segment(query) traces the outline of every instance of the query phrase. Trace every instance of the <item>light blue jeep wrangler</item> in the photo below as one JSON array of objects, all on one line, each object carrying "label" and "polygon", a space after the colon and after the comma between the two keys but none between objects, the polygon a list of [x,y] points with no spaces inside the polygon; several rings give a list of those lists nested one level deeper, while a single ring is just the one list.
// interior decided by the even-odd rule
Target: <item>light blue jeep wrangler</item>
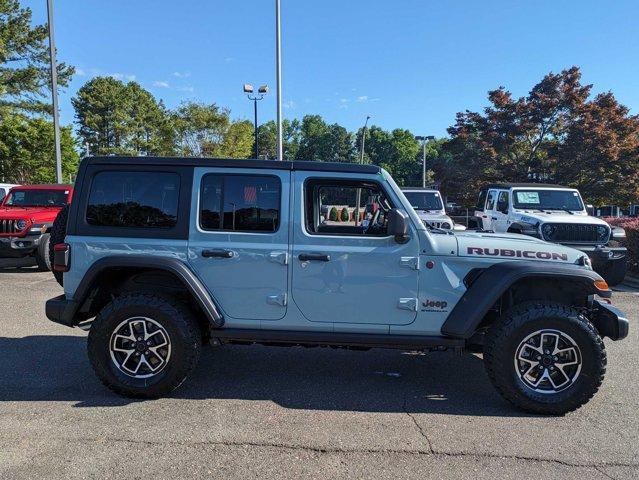
[{"label": "light blue jeep wrangler", "polygon": [[422,350],[449,348],[483,354],[489,378],[506,399],[527,411],[555,414],[567,413],[588,401],[600,387],[607,366],[603,337],[620,340],[628,335],[628,322],[623,313],[610,305],[611,292],[604,280],[591,269],[589,258],[578,250],[521,235],[427,230],[393,179],[377,166],[338,163],[198,159],[105,157],[83,159],[76,183],[76,194],[69,209],[61,212],[51,236],[53,264],[66,293],[46,302],[46,317],[55,322],[88,330],[88,356],[97,375],[105,385],[123,396],[151,398],[167,394],[180,385],[196,365],[202,344],[264,344]]}]

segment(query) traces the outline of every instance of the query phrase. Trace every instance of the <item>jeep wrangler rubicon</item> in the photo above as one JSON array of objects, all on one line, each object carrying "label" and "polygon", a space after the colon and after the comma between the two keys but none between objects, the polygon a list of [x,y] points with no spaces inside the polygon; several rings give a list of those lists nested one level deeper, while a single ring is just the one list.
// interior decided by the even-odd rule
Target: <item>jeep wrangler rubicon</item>
[{"label": "jeep wrangler rubicon", "polygon": [[455,223],[446,213],[441,195],[438,190],[433,189],[410,187],[403,187],[402,191],[426,227],[448,230],[466,230],[465,226]]},{"label": "jeep wrangler rubicon", "polygon": [[585,253],[589,258],[595,271],[599,273],[611,287],[623,282],[627,268],[627,249],[619,244],[619,240],[626,239],[625,231],[619,227],[612,227],[603,220],[589,215],[578,190],[558,185],[534,184],[501,184],[491,185],[480,191],[475,214],[478,226],[485,231],[516,233],[540,238],[549,242],[557,243],[577,249]]},{"label": "jeep wrangler rubicon", "polygon": [[[603,381],[607,360],[603,337],[618,341],[628,335],[628,319],[609,302],[612,292],[579,250],[521,235],[428,230],[389,174],[377,166],[340,163],[199,159],[102,157],[82,159],[76,183],[76,196],[62,221],[56,222],[65,240],[53,246],[54,269],[63,273],[64,294],[46,302],[46,316],[56,323],[88,330],[88,357],[100,381],[120,395],[148,398],[166,395],[180,385],[195,366],[203,344],[250,344],[324,346],[364,349],[373,347],[418,350],[449,348],[482,353],[488,375],[499,392],[514,405],[531,412],[561,414],[578,408],[593,396]],[[366,210],[366,205],[375,205],[365,223],[351,213]],[[321,213],[340,205],[340,220]]]},{"label": "jeep wrangler rubicon", "polygon": [[30,256],[35,257],[39,270],[46,271],[51,269],[49,248],[51,228],[60,210],[71,201],[73,190],[70,185],[46,185],[15,186],[9,190],[0,205],[0,258],[20,258]]}]

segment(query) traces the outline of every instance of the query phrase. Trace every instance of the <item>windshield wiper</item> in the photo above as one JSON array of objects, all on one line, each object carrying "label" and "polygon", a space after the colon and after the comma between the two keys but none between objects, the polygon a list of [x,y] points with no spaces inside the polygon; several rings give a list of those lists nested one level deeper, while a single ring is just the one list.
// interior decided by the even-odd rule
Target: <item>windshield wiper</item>
[{"label": "windshield wiper", "polygon": [[546,210],[557,211],[563,211],[568,213],[572,215],[574,215],[574,212],[566,208],[546,208]]}]

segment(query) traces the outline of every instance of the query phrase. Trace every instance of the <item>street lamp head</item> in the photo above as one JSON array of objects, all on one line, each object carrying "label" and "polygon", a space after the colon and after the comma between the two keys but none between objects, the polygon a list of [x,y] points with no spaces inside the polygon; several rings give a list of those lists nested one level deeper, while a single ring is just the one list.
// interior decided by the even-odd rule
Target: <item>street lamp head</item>
[{"label": "street lamp head", "polygon": [[267,85],[263,85],[259,87],[258,92],[258,93],[263,94],[267,94],[269,90],[269,87]]},{"label": "street lamp head", "polygon": [[254,90],[253,85],[249,84],[245,84],[244,83],[243,88],[244,93],[250,94],[254,92]]}]

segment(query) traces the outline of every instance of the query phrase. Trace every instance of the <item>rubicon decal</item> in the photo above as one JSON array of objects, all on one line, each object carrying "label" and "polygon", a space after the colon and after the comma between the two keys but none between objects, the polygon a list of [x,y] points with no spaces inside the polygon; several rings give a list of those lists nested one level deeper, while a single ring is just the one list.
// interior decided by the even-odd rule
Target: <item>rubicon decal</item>
[{"label": "rubicon decal", "polygon": [[556,260],[568,261],[568,255],[565,253],[561,253],[542,251],[520,250],[490,248],[474,247],[468,247],[466,252],[470,255],[487,256],[531,259]]}]

